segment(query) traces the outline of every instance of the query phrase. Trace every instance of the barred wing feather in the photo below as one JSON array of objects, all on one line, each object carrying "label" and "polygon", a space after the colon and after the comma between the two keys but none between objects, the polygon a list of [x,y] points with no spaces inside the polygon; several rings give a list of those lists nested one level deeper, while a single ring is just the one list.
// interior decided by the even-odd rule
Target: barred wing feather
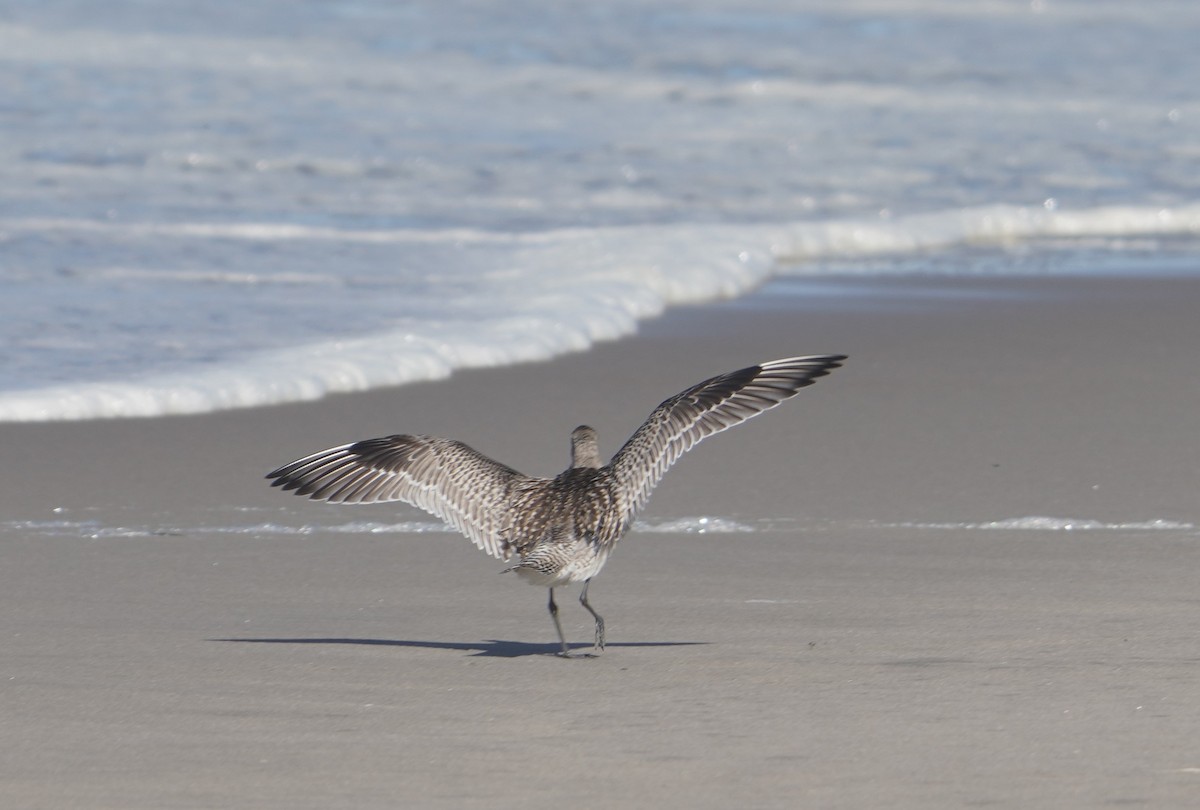
[{"label": "barred wing feather", "polygon": [[504,516],[512,513],[508,506],[514,483],[527,478],[522,474],[479,453],[461,442],[429,436],[396,435],[335,447],[285,465],[269,474],[273,485],[318,500],[340,503],[371,503],[401,500],[440,518],[493,557],[505,559],[512,555],[505,538]]},{"label": "barred wing feather", "polygon": [[819,355],[783,359],[748,367],[706,380],[666,400],[660,404],[613,458],[610,465],[616,478],[623,502],[623,516],[626,525],[647,501],[653,489],[665,473],[682,455],[703,439],[741,423],[792,397],[802,388],[839,367],[845,357],[840,355]]}]

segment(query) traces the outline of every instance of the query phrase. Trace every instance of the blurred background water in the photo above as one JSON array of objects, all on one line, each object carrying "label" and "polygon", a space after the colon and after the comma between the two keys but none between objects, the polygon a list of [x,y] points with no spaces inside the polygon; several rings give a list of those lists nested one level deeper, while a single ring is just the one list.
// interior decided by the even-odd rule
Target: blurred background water
[{"label": "blurred background water", "polygon": [[602,2],[184,2],[164,0],[1,2],[0,10],[0,419],[69,419],[190,412],[282,402],[445,375],[455,368],[543,358],[626,334],[670,305],[739,295],[780,274],[911,273],[1194,273],[1200,256],[1200,6],[1192,2],[856,0],[618,0]]}]

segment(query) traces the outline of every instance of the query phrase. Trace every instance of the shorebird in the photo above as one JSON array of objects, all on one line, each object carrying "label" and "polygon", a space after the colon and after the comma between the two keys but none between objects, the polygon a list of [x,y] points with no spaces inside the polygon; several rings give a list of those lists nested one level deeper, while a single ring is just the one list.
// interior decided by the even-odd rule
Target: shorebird
[{"label": "shorebird", "polygon": [[564,658],[571,656],[554,597],[554,588],[583,582],[579,603],[595,618],[595,654],[605,646],[605,622],[588,602],[588,587],[670,466],[697,443],[772,408],[841,365],[842,355],[816,355],[782,359],[750,366],[703,381],[662,402],[606,465],[602,464],[595,430],[585,425],[571,432],[571,466],[554,478],[530,477],[494,460],[459,441],[423,435],[395,435],[359,441],[325,450],[282,466],[267,475],[273,485],[313,499],[337,503],[406,502],[440,518],[494,558],[517,561],[508,568],[532,584],[549,588],[549,607]]}]

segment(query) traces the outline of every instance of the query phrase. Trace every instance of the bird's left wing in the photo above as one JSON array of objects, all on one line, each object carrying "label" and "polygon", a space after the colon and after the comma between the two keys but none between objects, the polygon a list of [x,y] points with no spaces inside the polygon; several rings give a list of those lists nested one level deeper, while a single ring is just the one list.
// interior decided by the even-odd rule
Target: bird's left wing
[{"label": "bird's left wing", "polygon": [[741,423],[789,399],[800,390],[839,367],[845,355],[814,355],[777,360],[741,369],[706,380],[662,402],[612,459],[610,464],[624,498],[622,510],[626,524],[649,498],[654,487],[672,464],[684,453],[703,439]]},{"label": "bird's left wing", "polygon": [[285,465],[267,474],[273,485],[313,499],[339,503],[371,503],[402,500],[438,517],[470,539],[477,547],[494,557],[506,559],[512,554],[505,537],[507,508],[513,485],[527,477],[458,441],[428,436],[394,435],[331,448]]}]

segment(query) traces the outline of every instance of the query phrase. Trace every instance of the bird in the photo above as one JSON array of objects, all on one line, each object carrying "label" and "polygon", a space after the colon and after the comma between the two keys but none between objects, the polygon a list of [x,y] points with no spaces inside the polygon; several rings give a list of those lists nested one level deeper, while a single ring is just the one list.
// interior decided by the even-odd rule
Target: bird
[{"label": "bird", "polygon": [[556,655],[571,657],[555,598],[554,589],[583,582],[579,601],[596,622],[592,656],[605,649],[606,623],[588,601],[588,588],[665,473],[682,455],[703,440],[769,410],[842,365],[846,355],[808,355],[760,363],[707,379],[661,402],[606,465],[602,461],[595,429],[583,424],[571,431],[571,466],[553,478],[527,476],[457,440],[425,435],[394,435],[362,440],[318,452],[284,465],[266,474],[273,486],[322,502],[357,504],[402,501],[438,517],[492,557],[513,562],[503,572],[514,572],[528,583],[549,589],[548,608],[561,646]]}]

